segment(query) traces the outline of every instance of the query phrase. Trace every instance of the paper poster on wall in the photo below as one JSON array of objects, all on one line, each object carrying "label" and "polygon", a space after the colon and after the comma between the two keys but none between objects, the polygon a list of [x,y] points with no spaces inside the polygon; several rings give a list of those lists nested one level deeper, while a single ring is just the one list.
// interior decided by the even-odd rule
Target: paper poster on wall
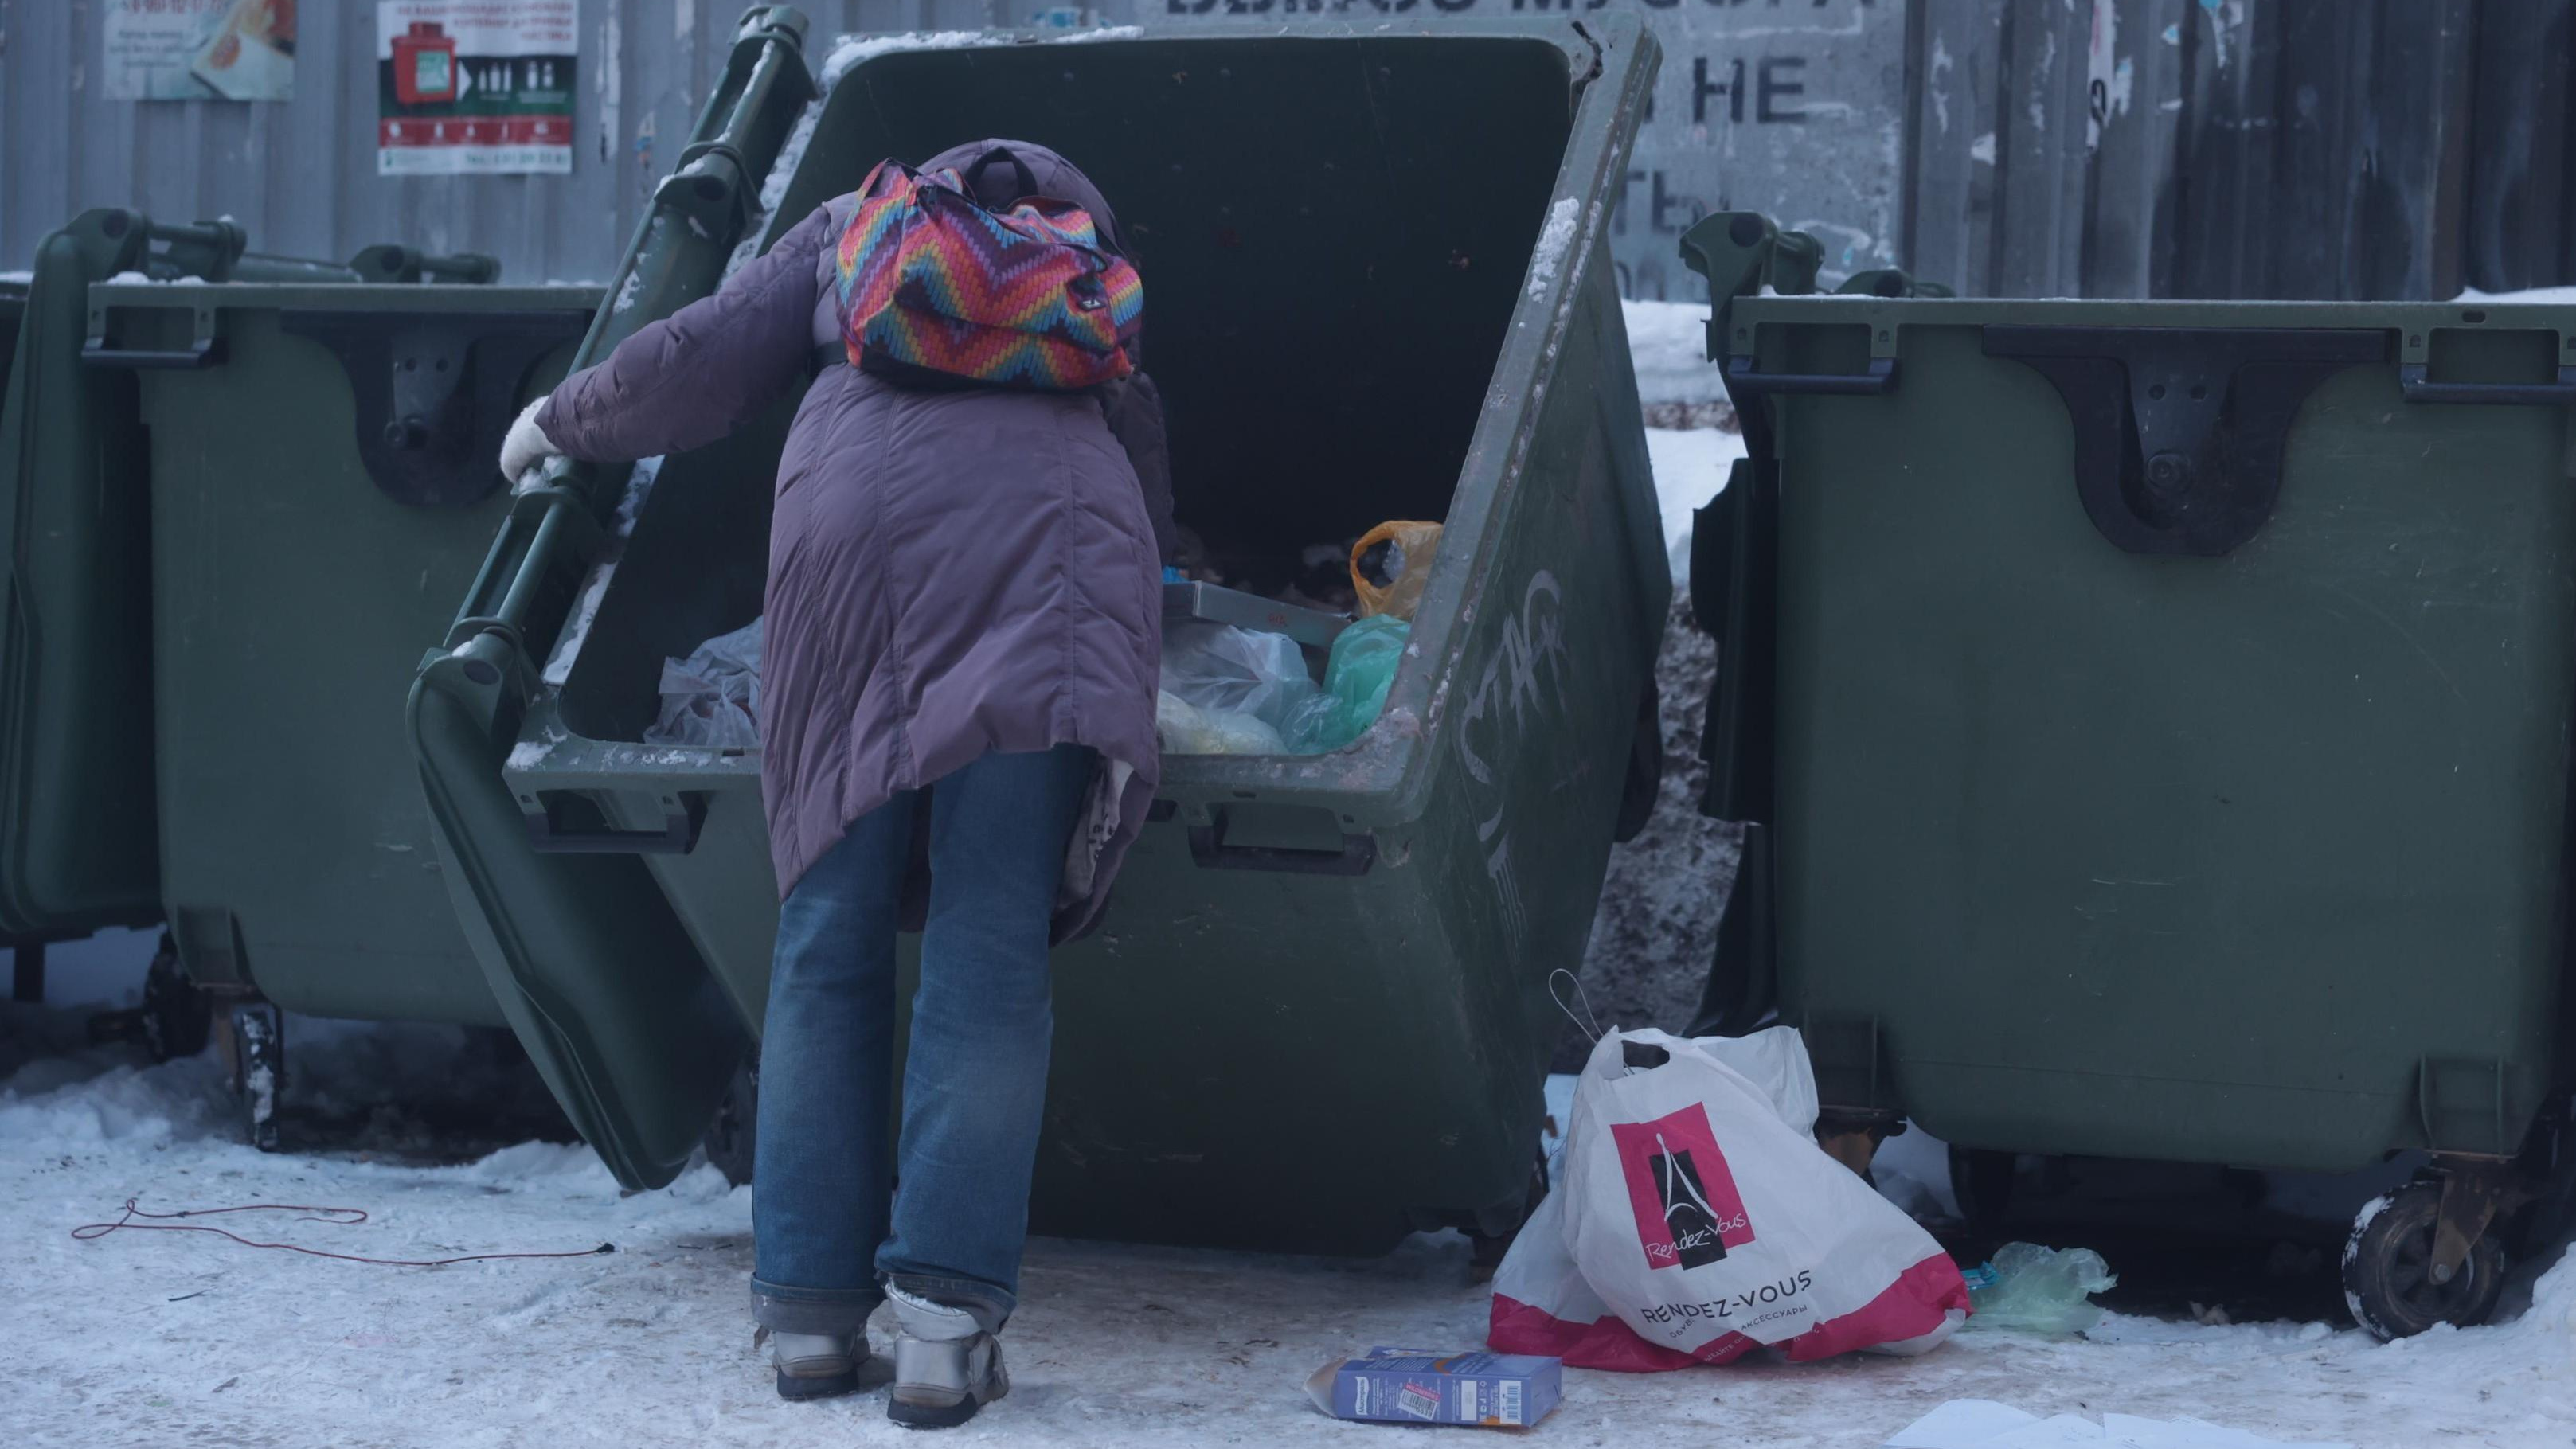
[{"label": "paper poster on wall", "polygon": [[577,0],[380,0],[378,17],[379,175],[569,173],[572,168]]},{"label": "paper poster on wall", "polygon": [[198,100],[285,101],[293,96],[297,0],[107,0],[102,17],[102,67],[107,97],[117,100]]}]

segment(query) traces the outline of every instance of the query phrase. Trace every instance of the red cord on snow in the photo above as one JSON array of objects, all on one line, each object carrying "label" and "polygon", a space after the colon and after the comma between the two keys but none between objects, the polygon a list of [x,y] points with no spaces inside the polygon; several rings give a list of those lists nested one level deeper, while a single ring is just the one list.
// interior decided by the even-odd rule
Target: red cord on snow
[{"label": "red cord on snow", "polygon": [[123,1215],[117,1222],[88,1224],[71,1230],[70,1237],[80,1241],[94,1241],[120,1230],[177,1231],[215,1234],[247,1247],[288,1251],[317,1257],[381,1266],[408,1267],[437,1267],[466,1262],[508,1259],[542,1259],[587,1257],[615,1252],[614,1244],[604,1243],[593,1249],[573,1251],[480,1253],[430,1260],[392,1260],[326,1251],[292,1244],[254,1241],[218,1227],[184,1224],[169,1220],[258,1211],[277,1211],[304,1214],[298,1219],[348,1227],[367,1223],[369,1215],[361,1209],[260,1203],[241,1206],[159,1213],[142,1211],[133,1197],[123,1204]]}]

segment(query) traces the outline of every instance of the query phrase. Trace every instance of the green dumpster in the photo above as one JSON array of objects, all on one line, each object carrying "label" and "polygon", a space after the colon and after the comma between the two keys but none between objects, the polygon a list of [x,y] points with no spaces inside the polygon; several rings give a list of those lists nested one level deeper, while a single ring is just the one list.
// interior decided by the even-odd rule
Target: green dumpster
[{"label": "green dumpster", "polygon": [[386,706],[410,673],[403,654],[443,625],[512,502],[493,465],[502,433],[525,399],[553,385],[602,298],[600,288],[239,283],[192,286],[105,284],[90,289],[89,355],[131,370],[149,443],[150,605],[149,714],[135,731],[151,753],[160,897],[184,969],[200,986],[256,991],[285,1009],[331,1017],[503,1024],[490,990],[455,921],[400,715]]},{"label": "green dumpster", "polygon": [[16,341],[23,321],[28,292],[28,280],[14,277],[0,278],[0,398],[5,398],[7,384],[15,358]]},{"label": "green dumpster", "polygon": [[[1152,290],[1149,354],[1171,417],[1180,518],[1218,549],[1287,556],[1391,518],[1447,519],[1447,536],[1383,718],[1354,748],[1324,758],[1167,758],[1163,793],[1100,932],[1059,952],[1056,1048],[1033,1212],[1040,1231],[1134,1240],[1370,1253],[1421,1224],[1508,1231],[1526,1208],[1555,1012],[1544,980],[1581,959],[1671,587],[1604,231],[1658,53],[1633,19],[1576,25],[1445,25],[1436,36],[1326,27],[875,53],[832,89],[767,232],[773,238],[886,155],[919,156],[977,134],[1025,135],[1075,157],[1115,201]],[[631,1183],[676,1172],[727,1082],[733,1046],[682,1026],[701,975],[757,1027],[777,917],[754,752],[646,744],[662,662],[758,615],[781,409],[746,435],[663,464],[628,533],[586,553],[568,524],[548,549],[502,540],[515,571],[486,578],[413,698],[430,787],[493,944],[529,991],[568,1008],[549,1025],[597,1052],[585,1129]],[[595,515],[583,470],[569,469],[564,514]]]},{"label": "green dumpster", "polygon": [[2480,1317],[2500,1284],[2491,1220],[2522,1192],[2514,1163],[2567,1078],[2560,1000],[2567,948],[2569,743],[2576,708],[2576,497],[2569,487],[2576,308],[2558,306],[1937,300],[1749,295],[1776,272],[1760,217],[1714,216],[1684,242],[1723,300],[1709,337],[1745,424],[1751,457],[1703,520],[1693,581],[1725,641],[1710,722],[1715,812],[1755,823],[1713,992],[1746,1022],[1772,1006],[1806,1033],[1829,1108],[1910,1116],[1960,1147],[2345,1172],[2404,1148],[2433,1152],[2442,1171],[2367,1220],[2346,1270],[2363,1321],[2385,1333]]},{"label": "green dumpster", "polygon": [[166,365],[167,358],[119,359],[89,331],[88,287],[118,275],[155,281],[333,283],[486,280],[494,267],[484,258],[426,258],[398,246],[372,247],[344,265],[249,253],[242,229],[227,221],[163,226],[135,211],[106,208],[85,213],[40,243],[29,279],[0,299],[11,359],[0,394],[0,529],[6,530],[7,626],[0,638],[0,938],[35,942],[158,920],[152,752],[148,468],[132,368]]}]

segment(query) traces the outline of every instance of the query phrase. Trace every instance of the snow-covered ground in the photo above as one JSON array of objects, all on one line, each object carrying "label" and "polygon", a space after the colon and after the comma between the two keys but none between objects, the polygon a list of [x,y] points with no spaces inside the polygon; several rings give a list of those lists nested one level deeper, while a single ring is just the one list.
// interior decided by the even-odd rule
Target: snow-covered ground
[{"label": "snow-covered ground", "polygon": [[[460,1166],[430,1166],[347,1149],[297,1156],[259,1154],[235,1141],[221,1070],[212,1056],[147,1068],[118,1049],[45,1053],[0,1086],[0,1278],[9,1295],[0,1323],[0,1420],[10,1445],[671,1445],[894,1442],[878,1395],[800,1406],[775,1399],[745,1316],[750,1196],[701,1166],[665,1190],[625,1196],[582,1147],[528,1142]],[[1948,1398],[1993,1398],[2035,1413],[2191,1415],[2283,1438],[2384,1445],[2566,1446],[2576,1435],[2576,1265],[2542,1279],[2535,1308],[2517,1323],[2380,1346],[2341,1325],[2288,1323],[2214,1327],[2113,1316],[2087,1341],[2057,1343],[1969,1332],[1922,1360],[1855,1359],[1805,1367],[1760,1362],[1651,1377],[1569,1372],[1565,1402],[1538,1434],[1564,1444],[1871,1446]],[[1466,1348],[1481,1342],[1486,1307],[1458,1238],[1415,1238],[1385,1260],[1354,1262],[1038,1241],[1028,1257],[1025,1308],[1007,1334],[1016,1389],[956,1442],[1126,1446],[1384,1441],[1397,1430],[1324,1420],[1301,1393],[1304,1376],[1333,1357],[1381,1343]],[[112,1218],[128,1196],[155,1210],[268,1202],[365,1209],[369,1223],[341,1228],[282,1213],[212,1219],[248,1237],[395,1259],[616,1247],[607,1255],[397,1269],[248,1249],[201,1233],[120,1233],[81,1243],[71,1229]],[[65,1037],[66,1017],[21,1012],[0,1020],[17,1037]]]}]

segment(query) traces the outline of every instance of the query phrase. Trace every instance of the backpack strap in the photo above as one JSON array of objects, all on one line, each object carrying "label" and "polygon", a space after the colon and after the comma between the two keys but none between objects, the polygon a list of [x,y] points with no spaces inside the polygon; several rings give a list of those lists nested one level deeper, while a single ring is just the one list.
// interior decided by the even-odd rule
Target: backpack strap
[{"label": "backpack strap", "polygon": [[1009,202],[1014,202],[1037,194],[1038,190],[1033,171],[1019,156],[1007,147],[997,146],[987,151],[968,166],[962,176],[967,196],[981,205],[981,177],[988,168],[998,163],[1007,163],[1012,167],[1015,191]]}]

